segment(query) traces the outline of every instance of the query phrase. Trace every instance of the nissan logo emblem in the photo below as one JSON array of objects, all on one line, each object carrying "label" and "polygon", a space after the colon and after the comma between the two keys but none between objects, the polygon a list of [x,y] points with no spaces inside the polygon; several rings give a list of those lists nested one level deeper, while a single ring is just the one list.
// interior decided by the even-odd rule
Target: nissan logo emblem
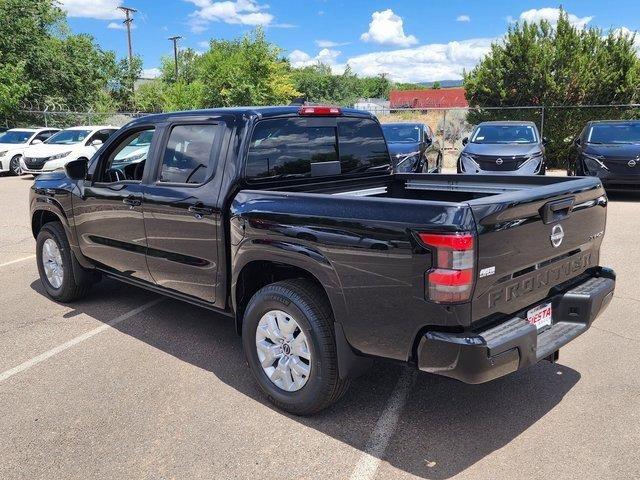
[{"label": "nissan logo emblem", "polygon": [[628,164],[629,167],[635,167],[637,163],[637,161],[633,159],[629,161]]},{"label": "nissan logo emblem", "polygon": [[564,237],[564,233],[563,228],[559,225],[555,225],[552,229],[552,231],[550,237],[551,244],[556,248],[560,246],[562,242]]},{"label": "nissan logo emblem", "polygon": [[499,157],[496,161],[497,166],[498,165],[502,165],[503,164],[503,160],[500,158]]}]

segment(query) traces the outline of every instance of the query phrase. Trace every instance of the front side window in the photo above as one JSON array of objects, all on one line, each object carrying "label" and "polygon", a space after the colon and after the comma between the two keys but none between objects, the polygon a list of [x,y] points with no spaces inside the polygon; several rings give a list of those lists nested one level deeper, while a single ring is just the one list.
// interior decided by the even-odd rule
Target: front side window
[{"label": "front side window", "polygon": [[109,183],[125,181],[141,181],[145,166],[150,146],[150,142],[143,145],[138,143],[141,137],[153,136],[154,130],[153,126],[149,128],[132,133],[120,141],[107,157],[101,171],[102,172],[98,181]]},{"label": "front side window", "polygon": [[44,142],[56,133],[58,131],[53,130],[51,131],[44,131],[39,133],[34,139],[35,140],[39,140],[43,142]]},{"label": "front side window", "polygon": [[87,140],[87,145],[91,145],[95,140],[99,140],[101,143],[105,143],[106,141],[116,130],[112,129],[104,129],[96,132],[91,136],[89,140]]},{"label": "front side window", "polygon": [[159,181],[171,183],[194,184],[202,184],[206,180],[219,125],[205,124],[203,125],[180,125],[173,127],[163,156]]},{"label": "front side window", "polygon": [[483,144],[496,144],[519,143],[525,144],[537,142],[537,137],[533,125],[519,125],[479,125],[473,134],[471,140],[472,143]]},{"label": "front side window", "polygon": [[26,143],[33,134],[33,131],[17,130],[10,130],[0,135],[0,144],[22,144]]},{"label": "front side window", "polygon": [[63,130],[55,134],[49,138],[46,142],[47,144],[62,145],[69,145],[79,143],[83,141],[91,132],[91,130],[70,129],[68,130]]}]

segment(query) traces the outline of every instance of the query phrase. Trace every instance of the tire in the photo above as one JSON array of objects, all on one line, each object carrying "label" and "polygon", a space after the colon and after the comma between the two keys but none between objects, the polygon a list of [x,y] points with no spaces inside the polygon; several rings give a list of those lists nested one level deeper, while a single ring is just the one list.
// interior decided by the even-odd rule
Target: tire
[{"label": "tire", "polygon": [[[274,405],[281,409],[296,415],[310,415],[318,412],[339,400],[346,391],[350,381],[339,377],[337,352],[332,311],[324,295],[314,283],[305,279],[295,279],[273,283],[262,288],[250,300],[244,315],[242,334],[244,352],[252,372],[263,392]],[[256,342],[261,336],[258,331],[262,320],[269,314],[276,311],[294,320],[299,328],[298,338],[302,333],[306,339],[309,372],[302,387],[294,391],[289,391],[279,386],[271,379],[260,361]],[[282,357],[273,363],[279,368]],[[291,348],[291,354],[295,355],[295,350]]]},{"label": "tire", "polygon": [[18,176],[22,175],[22,171],[20,165],[20,155],[15,155],[10,161],[9,168],[11,175]]},{"label": "tire", "polygon": [[[92,285],[91,275],[78,264],[71,250],[62,224],[58,222],[52,222],[44,225],[37,236],[36,251],[37,264],[41,282],[48,296],[54,300],[63,303],[72,302],[86,296]],[[61,281],[54,274],[51,280],[46,273],[52,269],[58,270],[58,265],[62,268]],[[57,247],[59,254],[58,261],[47,262],[47,258],[52,256],[51,251],[55,251],[51,242]],[[81,278],[76,278],[76,272],[82,272]],[[77,263],[74,270],[73,262]],[[45,268],[45,262],[50,265]]]}]

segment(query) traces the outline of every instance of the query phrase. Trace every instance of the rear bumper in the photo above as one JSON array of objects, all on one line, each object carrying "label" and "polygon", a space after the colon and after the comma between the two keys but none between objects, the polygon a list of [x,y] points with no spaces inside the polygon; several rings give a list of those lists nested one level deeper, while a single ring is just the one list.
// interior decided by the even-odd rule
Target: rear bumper
[{"label": "rear bumper", "polygon": [[607,307],[613,296],[615,285],[615,273],[611,270],[599,267],[591,276],[564,292],[552,296],[539,303],[553,303],[553,325],[539,334],[534,326],[526,321],[526,310],[498,325],[482,331],[458,334],[439,332],[426,332],[421,339],[417,351],[418,365],[420,370],[457,379],[466,383],[475,384],[487,382],[531,365],[554,354],[558,349],[586,331],[602,311]]}]

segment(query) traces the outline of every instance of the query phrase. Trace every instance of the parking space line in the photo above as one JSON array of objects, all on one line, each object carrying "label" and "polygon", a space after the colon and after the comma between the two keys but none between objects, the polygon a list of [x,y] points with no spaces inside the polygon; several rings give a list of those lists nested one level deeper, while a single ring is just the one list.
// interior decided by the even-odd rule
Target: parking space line
[{"label": "parking space line", "polygon": [[33,259],[37,256],[35,255],[29,255],[31,256],[21,258],[4,263],[0,264],[0,268],[6,266],[10,265],[24,261],[28,260]]},{"label": "parking space line", "polygon": [[369,480],[373,479],[397,425],[401,411],[406,403],[409,391],[410,391],[415,379],[416,371],[409,368],[405,368],[402,373],[367,443],[365,450],[361,456],[351,476],[351,480]]},{"label": "parking space line", "polygon": [[145,304],[115,318],[112,320],[92,330],[76,337],[41,354],[19,365],[1,373],[0,374],[0,383],[17,374],[23,372],[40,363],[74,346],[79,344],[92,337],[148,309],[161,302],[165,298],[158,298]]}]

